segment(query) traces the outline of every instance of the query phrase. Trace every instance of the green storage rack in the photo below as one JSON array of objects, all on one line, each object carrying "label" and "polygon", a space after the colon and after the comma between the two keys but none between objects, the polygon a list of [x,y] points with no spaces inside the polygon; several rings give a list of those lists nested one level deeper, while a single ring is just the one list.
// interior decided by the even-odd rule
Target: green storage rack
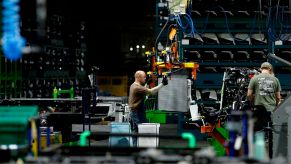
[{"label": "green storage rack", "polygon": [[11,144],[22,145],[27,145],[28,143],[28,131],[29,127],[30,119],[38,115],[38,107],[36,106],[1,106],[0,109],[0,118],[1,116],[0,123],[0,145],[7,145]]}]

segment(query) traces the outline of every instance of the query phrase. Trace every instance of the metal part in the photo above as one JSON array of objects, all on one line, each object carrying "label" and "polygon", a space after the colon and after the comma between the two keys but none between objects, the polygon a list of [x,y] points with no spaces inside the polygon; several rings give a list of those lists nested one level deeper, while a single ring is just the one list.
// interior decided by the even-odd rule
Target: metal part
[{"label": "metal part", "polygon": [[291,158],[291,116],[291,96],[289,95],[279,106],[274,112],[272,115],[273,125],[273,158],[281,156],[287,157]]},{"label": "metal part", "polygon": [[[173,75],[172,74],[170,83],[163,89],[158,92],[158,109],[166,111],[172,111],[187,112],[189,109],[188,103],[187,86],[187,75]],[[162,80],[162,78],[158,78],[159,84]]]}]

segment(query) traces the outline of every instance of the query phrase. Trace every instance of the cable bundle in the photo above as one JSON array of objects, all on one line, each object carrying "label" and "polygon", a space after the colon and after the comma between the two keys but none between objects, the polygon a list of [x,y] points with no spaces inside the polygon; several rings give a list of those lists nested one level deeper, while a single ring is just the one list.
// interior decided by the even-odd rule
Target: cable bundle
[{"label": "cable bundle", "polygon": [[19,24],[20,17],[18,13],[20,8],[18,7],[19,0],[3,0],[3,36],[2,41],[3,45],[3,49],[5,57],[11,60],[17,60],[21,58],[22,52],[22,50],[25,45],[25,40],[22,36],[21,38]]}]

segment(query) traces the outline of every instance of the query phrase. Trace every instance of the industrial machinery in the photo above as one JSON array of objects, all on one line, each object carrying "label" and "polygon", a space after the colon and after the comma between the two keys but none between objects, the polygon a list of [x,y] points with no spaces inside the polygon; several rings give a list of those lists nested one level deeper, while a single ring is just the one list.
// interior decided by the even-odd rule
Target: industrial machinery
[{"label": "industrial machinery", "polygon": [[254,75],[260,73],[256,70],[258,69],[250,68],[227,68],[224,73],[224,76],[222,88],[220,107],[220,109],[225,108],[224,110],[230,112],[230,110],[237,110],[235,111],[242,110],[247,110],[251,107],[247,107],[247,105],[250,105],[247,99],[247,91],[250,80]]},{"label": "industrial machinery", "polygon": [[[242,6],[242,1],[234,1],[230,2],[222,1],[159,1],[157,5],[157,15],[159,15],[157,26],[160,30],[157,36],[154,49],[150,52],[146,53],[150,66],[151,71],[147,74],[157,81],[158,77],[164,76],[173,77],[182,70],[187,70],[189,76],[185,78],[191,79],[192,87],[189,98],[187,110],[195,109],[198,113],[197,118],[189,118],[189,123],[197,122],[202,133],[208,133],[223,145],[229,139],[228,132],[237,131],[237,128],[227,128],[225,123],[232,119],[231,112],[240,112],[244,114],[247,110],[251,108],[251,104],[246,99],[248,83],[253,76],[259,72],[256,69],[261,63],[271,58],[275,48],[278,48],[278,55],[281,54],[280,48],[288,46],[287,44],[280,47],[274,43],[279,39],[286,42],[286,38],[277,37],[281,35],[274,35],[279,28],[272,22],[278,18],[274,14],[275,7],[273,3],[269,2],[253,2],[247,1],[245,7],[238,11],[237,6]],[[218,100],[213,101],[197,100],[196,93],[196,88],[203,89],[217,89]],[[183,95],[178,92],[166,94],[158,98],[166,97],[174,104],[178,104],[180,96]],[[277,15],[285,16],[284,9],[287,3],[284,1],[277,4]],[[268,30],[262,32],[261,27],[266,22]],[[282,81],[282,88],[286,89],[290,84]],[[174,86],[170,83],[166,87],[172,90],[179,87]],[[280,68],[283,65],[273,62],[274,67]],[[211,69],[212,73],[202,72],[206,68]],[[175,102],[171,99],[173,95],[177,97]],[[179,110],[184,111],[184,106],[179,106]],[[225,132],[217,131],[220,128],[224,128]],[[172,110],[178,110],[171,106],[168,107]],[[236,21],[236,17],[244,18]],[[259,6],[259,8],[253,8],[253,6]],[[283,22],[281,29],[285,27]],[[188,85],[184,81],[182,85]]]},{"label": "industrial machinery", "polygon": [[156,47],[160,51],[172,43],[171,37],[164,35],[169,34],[173,37],[176,32],[178,42],[173,46],[168,46],[171,48],[177,48],[178,52],[178,56],[186,62],[197,62],[200,66],[198,70],[201,76],[196,80],[196,87],[200,89],[221,89],[224,68],[231,67],[258,67],[263,62],[268,60],[274,67],[276,71],[276,75],[281,82],[282,90],[290,90],[290,83],[283,79],[288,79],[290,70],[273,58],[282,58],[290,62],[290,51],[288,51],[290,44],[289,35],[288,31],[290,22],[284,20],[291,16],[285,11],[289,11],[290,7],[289,1],[285,0],[275,3],[271,1],[250,1],[246,0],[228,1],[221,1],[211,0],[203,1],[197,0],[187,1],[176,1],[162,0],[157,2],[156,15],[158,15],[156,21],[157,36]]},{"label": "industrial machinery", "polygon": [[38,106],[0,106],[0,114],[1,118],[0,125],[0,149],[1,155],[0,162],[5,162],[9,161],[9,158],[14,159],[25,156],[29,153],[36,158],[38,155],[39,147],[39,143],[38,136],[39,138],[38,121],[38,116],[37,118],[38,110]]}]

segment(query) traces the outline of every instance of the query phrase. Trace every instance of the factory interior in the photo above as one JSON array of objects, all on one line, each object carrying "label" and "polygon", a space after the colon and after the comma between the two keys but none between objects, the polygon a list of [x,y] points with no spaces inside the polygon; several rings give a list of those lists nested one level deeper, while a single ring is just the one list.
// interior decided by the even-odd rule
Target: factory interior
[{"label": "factory interior", "polygon": [[[250,163],[275,164],[291,163],[291,19],[291,0],[143,0],[107,1],[31,0],[1,0],[1,28],[0,75],[0,163],[28,163],[35,164],[56,163],[65,164],[69,163],[138,164],[221,164],[225,163],[240,164]],[[250,97],[251,81],[263,73],[265,62],[271,63],[270,76],[280,82],[278,91],[268,90],[268,94],[276,95],[275,110],[260,109]],[[152,88],[162,86],[156,93],[146,95],[142,101],[146,121],[138,123],[138,133],[133,130],[132,108],[129,103],[131,85],[136,84],[136,73],[139,69],[146,73],[145,87]],[[257,88],[253,94],[258,94],[266,88]],[[270,88],[270,82],[263,85]]]}]

